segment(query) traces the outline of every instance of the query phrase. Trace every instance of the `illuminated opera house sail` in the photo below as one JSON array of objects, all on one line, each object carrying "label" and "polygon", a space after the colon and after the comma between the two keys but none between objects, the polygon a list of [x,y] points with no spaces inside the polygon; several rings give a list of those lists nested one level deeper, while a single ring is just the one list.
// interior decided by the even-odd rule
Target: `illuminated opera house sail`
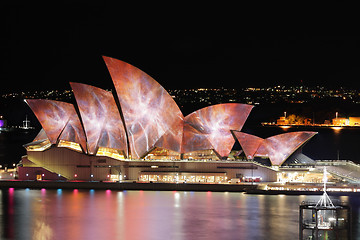
[{"label": "illuminated opera house sail", "polygon": [[303,131],[301,132],[293,132],[285,133],[277,135],[264,139],[256,136],[241,132],[233,132],[241,145],[244,152],[248,159],[252,159],[257,156],[262,157],[268,157],[270,160],[272,165],[279,166],[283,164],[287,158],[316,134],[316,132]]},{"label": "illuminated opera house sail", "polygon": [[[151,77],[139,69],[125,62],[109,57],[103,57],[112,79],[115,87],[115,93],[82,83],[70,83],[76,100],[74,104],[50,100],[30,99],[25,100],[40,122],[42,129],[32,143],[25,144],[28,154],[28,160],[37,166],[41,167],[70,179],[78,175],[76,168],[88,169],[93,177],[95,172],[111,176],[112,166],[120,162],[126,164],[128,168],[132,168],[129,162],[142,161],[171,161],[180,162],[192,160],[223,160],[227,161],[236,141],[238,140],[247,159],[251,159],[255,156],[267,156],[273,165],[280,165],[296,150],[317,133],[311,132],[301,132],[284,134],[264,139],[241,132],[253,106],[239,103],[226,103],[209,106],[198,110],[184,117],[175,101],[163,87]],[[74,152],[78,154],[74,161],[74,169],[59,167],[62,161],[58,155],[51,155],[52,151],[56,152],[61,151],[70,155]],[[98,159],[96,165],[90,156],[105,157],[105,159]],[[101,163],[111,163],[105,165],[111,169],[104,170]],[[52,158],[56,159],[58,166],[49,160],[43,160]],[[85,156],[89,156],[89,163],[84,164]]]}]

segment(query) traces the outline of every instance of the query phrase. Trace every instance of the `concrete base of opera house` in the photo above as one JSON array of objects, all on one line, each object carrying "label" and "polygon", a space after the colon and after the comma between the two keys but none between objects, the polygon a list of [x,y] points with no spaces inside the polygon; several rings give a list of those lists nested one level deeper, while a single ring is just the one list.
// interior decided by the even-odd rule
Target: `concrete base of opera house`
[{"label": "concrete base of opera house", "polygon": [[187,160],[119,160],[104,156],[91,156],[64,148],[53,147],[44,151],[28,151],[17,168],[18,180],[47,180],[56,181],[60,180],[92,182],[96,181],[101,182],[107,182],[112,181],[117,182],[127,180],[127,181],[146,182],[181,183],[212,183],[225,184],[232,180],[241,179],[244,181],[252,181],[273,182],[277,180],[277,171],[269,167],[264,166],[254,162],[232,161]]}]

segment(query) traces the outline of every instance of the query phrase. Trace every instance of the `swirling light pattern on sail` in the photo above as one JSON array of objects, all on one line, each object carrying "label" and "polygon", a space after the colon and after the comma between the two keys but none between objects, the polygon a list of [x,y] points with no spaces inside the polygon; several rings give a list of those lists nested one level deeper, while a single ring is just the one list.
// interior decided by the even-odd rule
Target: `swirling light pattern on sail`
[{"label": "swirling light pattern on sail", "polygon": [[222,157],[226,156],[230,153],[231,149],[235,142],[230,130],[235,130],[240,131],[244,124],[253,107],[252,105],[233,103],[228,103],[224,104],[219,104],[203,108],[192,113],[185,117],[184,122],[183,152],[189,152],[198,150],[213,149]]},{"label": "swirling light pattern on sail", "polygon": [[72,106],[70,115],[69,120],[66,125],[59,138],[59,140],[62,140],[75,143],[79,143],[82,149],[85,153],[89,153],[87,151],[86,140],[84,131],[77,114],[73,106]]},{"label": "swirling light pattern on sail", "polygon": [[259,147],[257,151],[257,155],[268,155],[271,161],[272,165],[276,165],[278,166],[282,164],[290,155],[311,138],[318,133],[316,132],[302,131],[300,132],[293,132],[285,133],[270,137],[264,140],[262,144]]},{"label": "swirling light pattern on sail", "polygon": [[264,140],[264,139],[253,135],[241,132],[236,131],[232,131],[239,142],[245,154],[247,159],[253,159],[256,152]]},{"label": "swirling light pattern on sail", "polygon": [[[182,131],[181,124],[183,117],[182,113],[173,99],[161,85],[148,75],[139,69],[129,64],[119,60],[107,57],[103,57],[112,78],[122,110],[128,135],[131,153],[133,158],[141,158],[156,146],[161,147],[165,147],[171,150],[180,151]],[[171,141],[167,141],[164,138],[167,134]]]},{"label": "swirling light pattern on sail", "polygon": [[73,90],[84,126],[86,134],[89,154],[96,154],[98,147],[105,147],[120,150],[127,154],[127,147],[126,136],[124,126],[114,99],[112,93],[96,87],[84,84],[71,82],[70,84]]},{"label": "swirling light pattern on sail", "polygon": [[279,166],[285,162],[288,157],[292,154],[300,147],[313,137],[318,132],[304,131],[294,132],[285,133],[277,135],[264,139],[248,134],[236,132],[234,134],[238,140],[244,151],[247,157],[250,156],[268,157],[273,165]]},{"label": "swirling light pattern on sail", "polygon": [[[61,133],[64,130],[64,135],[63,140],[71,140],[75,141],[81,145],[86,152],[86,142],[84,134],[80,123],[73,105],[69,103],[51,100],[35,99],[27,99],[26,102],[32,110],[36,116],[43,128],[51,144],[56,144]],[[68,128],[72,128],[74,131],[72,135],[65,136]],[[63,130],[67,125],[69,127]]]}]

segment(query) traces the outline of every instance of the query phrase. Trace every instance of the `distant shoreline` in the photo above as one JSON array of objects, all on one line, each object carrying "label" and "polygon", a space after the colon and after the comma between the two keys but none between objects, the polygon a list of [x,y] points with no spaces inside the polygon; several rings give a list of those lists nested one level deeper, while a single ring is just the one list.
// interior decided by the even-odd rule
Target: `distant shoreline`
[{"label": "distant shoreline", "polygon": [[[250,189],[246,191],[246,194],[265,195],[322,195],[323,193],[323,191],[308,191],[288,190],[270,190],[254,189]],[[327,191],[327,194],[331,196],[350,196],[354,195],[359,196],[360,194],[360,192],[339,191],[338,191]]]},{"label": "distant shoreline", "polygon": [[262,123],[260,124],[264,127],[270,127],[289,128],[325,128],[336,129],[334,130],[343,129],[360,129],[360,126],[356,126],[338,125],[330,125],[314,124],[310,125],[298,124],[294,124],[282,125],[276,124]]}]

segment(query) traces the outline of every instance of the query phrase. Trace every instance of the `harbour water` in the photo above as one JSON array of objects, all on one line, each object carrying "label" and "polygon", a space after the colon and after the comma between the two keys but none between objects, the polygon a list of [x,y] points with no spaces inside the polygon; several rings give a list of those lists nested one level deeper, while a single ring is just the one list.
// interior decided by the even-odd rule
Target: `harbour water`
[{"label": "harbour water", "polygon": [[[0,239],[135,239],[260,239],[278,240],[298,238],[299,204],[305,200],[316,201],[320,196],[251,195],[240,193],[218,192],[145,191],[78,190],[49,190],[45,189],[37,190],[9,188],[0,190]],[[352,207],[353,229],[353,239],[360,239],[359,221],[360,201],[355,197],[340,196],[335,198],[350,203]]]}]

